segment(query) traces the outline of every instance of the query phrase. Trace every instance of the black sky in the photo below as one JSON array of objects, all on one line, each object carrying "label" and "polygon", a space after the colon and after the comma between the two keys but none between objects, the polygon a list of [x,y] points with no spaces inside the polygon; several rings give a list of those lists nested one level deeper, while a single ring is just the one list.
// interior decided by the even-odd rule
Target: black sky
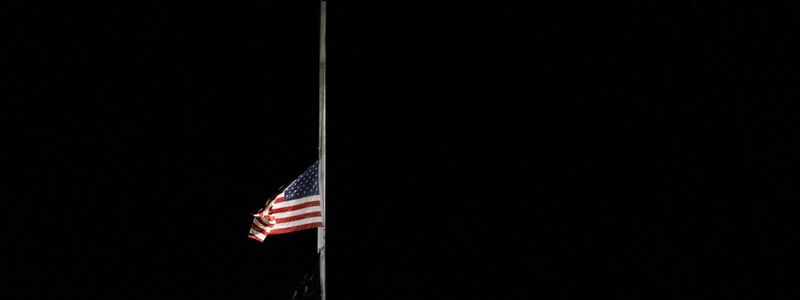
[{"label": "black sky", "polygon": [[[329,6],[328,269],[329,299],[692,299],[750,298],[791,299],[799,296],[793,280],[797,234],[791,202],[797,199],[797,72],[798,6],[792,3],[756,6],[635,2],[608,4],[557,1],[514,6],[477,4],[345,3],[331,1]],[[305,1],[97,1],[3,4],[2,99],[3,232],[2,295],[8,299],[287,299],[316,262],[314,231],[269,237],[263,245],[246,238],[252,212],[282,185],[295,177],[317,158],[317,112],[318,2]]]}]

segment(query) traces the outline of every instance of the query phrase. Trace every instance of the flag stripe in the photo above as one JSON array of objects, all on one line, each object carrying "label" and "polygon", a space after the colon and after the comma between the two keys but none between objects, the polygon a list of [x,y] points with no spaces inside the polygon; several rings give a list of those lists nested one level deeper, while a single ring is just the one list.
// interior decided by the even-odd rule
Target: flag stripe
[{"label": "flag stripe", "polygon": [[285,200],[285,196],[283,192],[281,193],[274,198],[276,198],[274,202],[275,203],[279,203],[284,201]]},{"label": "flag stripe", "polygon": [[263,242],[266,237],[265,235],[261,234],[252,234],[247,236],[250,237],[248,238],[254,239],[260,242]]},{"label": "flag stripe", "polygon": [[264,226],[260,224],[258,224],[254,222],[251,226],[253,228],[257,228],[263,230],[265,230],[269,227],[265,226]]},{"label": "flag stripe", "polygon": [[320,217],[310,217],[312,218],[307,218],[300,220],[292,221],[283,223],[279,223],[274,226],[273,227],[271,233],[277,229],[281,229],[302,225],[317,222],[322,222],[322,218]]},{"label": "flag stripe", "polygon": [[318,206],[314,206],[286,212],[280,213],[274,213],[270,215],[276,218],[285,218],[298,215],[321,210],[321,206],[317,205]]},{"label": "flag stripe", "polygon": [[321,211],[316,211],[314,212],[306,213],[289,217],[283,218],[276,218],[277,223],[283,223],[295,221],[300,220],[307,218],[320,217],[322,216]]},{"label": "flag stripe", "polygon": [[262,217],[257,217],[253,219],[262,227],[266,227],[268,226],[268,222],[265,222]]},{"label": "flag stripe", "polygon": [[274,208],[270,210],[272,215],[273,214],[279,213],[296,210],[308,207],[316,206],[320,206],[320,201],[310,201],[312,202],[308,202],[297,205],[291,206],[275,209]]},{"label": "flag stripe", "polygon": [[257,233],[261,233],[266,235],[270,233],[265,229],[264,229],[257,227],[255,224],[251,226],[251,232],[254,231]]},{"label": "flag stripe", "polygon": [[322,198],[318,195],[315,195],[311,196],[298,199],[287,201],[281,201],[279,204],[277,201],[273,204],[272,209],[284,208],[285,207],[297,205],[309,202],[316,201],[320,201],[321,199]]}]

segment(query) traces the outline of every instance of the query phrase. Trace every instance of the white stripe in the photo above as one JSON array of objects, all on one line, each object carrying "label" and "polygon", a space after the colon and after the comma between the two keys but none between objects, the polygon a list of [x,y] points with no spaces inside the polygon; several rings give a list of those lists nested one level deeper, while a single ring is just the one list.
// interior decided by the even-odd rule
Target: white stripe
[{"label": "white stripe", "polygon": [[250,233],[250,234],[255,237],[257,238],[261,241],[263,241],[266,237],[267,236],[262,233],[253,231],[252,229]]},{"label": "white stripe", "polygon": [[284,200],[283,202],[275,203],[272,206],[273,209],[281,208],[289,206],[299,205],[305,203],[315,201],[320,201],[320,198],[321,199],[319,195],[313,195],[306,197],[292,200],[288,201]]},{"label": "white stripe", "polygon": [[[260,228],[267,230],[268,228],[268,227],[263,225],[257,221],[254,221],[253,224]],[[261,217],[257,217],[265,224],[269,224],[269,221]]]},{"label": "white stripe", "polygon": [[266,229],[266,227],[257,222],[253,222],[253,226],[254,225],[259,228],[267,230]]},{"label": "white stripe", "polygon": [[307,218],[295,221],[283,223],[279,223],[272,228],[272,230],[293,227],[301,225],[319,222],[323,222],[321,217],[313,217],[311,218]]},{"label": "white stripe", "polygon": [[285,212],[271,214],[276,218],[284,218],[312,212],[317,212],[317,211],[321,212],[321,208],[318,204],[317,206],[313,206],[304,208],[302,209]]},{"label": "white stripe", "polygon": [[254,229],[250,229],[250,235],[254,235],[263,239],[264,238],[268,236],[262,232],[253,230]]},{"label": "white stripe", "polygon": [[253,229],[250,229],[250,234],[253,235],[266,237],[266,234],[262,233],[264,232],[257,231]]},{"label": "white stripe", "polygon": [[[262,226],[259,224],[255,224],[256,226],[257,227],[261,229],[262,231],[266,231],[268,234],[271,229],[271,228],[266,227]],[[261,232],[255,229],[251,228],[251,232]]]}]

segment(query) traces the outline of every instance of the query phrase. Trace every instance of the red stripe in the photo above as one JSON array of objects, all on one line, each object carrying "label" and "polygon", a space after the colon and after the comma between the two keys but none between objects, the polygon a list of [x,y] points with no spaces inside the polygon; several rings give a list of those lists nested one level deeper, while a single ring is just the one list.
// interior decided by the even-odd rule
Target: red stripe
[{"label": "red stripe", "polygon": [[275,203],[279,203],[284,201],[285,197],[278,197],[280,198],[275,198],[277,199],[273,202]]},{"label": "red stripe", "polygon": [[254,222],[253,222],[251,227],[257,227],[261,229],[261,230],[265,230],[271,226],[267,226],[260,224],[262,223]]},{"label": "red stripe", "polygon": [[297,205],[279,208],[276,209],[274,208],[270,210],[270,213],[278,213],[296,210],[308,207],[315,206],[320,206],[320,201],[310,201],[312,202],[308,202]]},{"label": "red stripe", "polygon": [[261,233],[267,235],[271,234],[270,233],[265,231],[265,230],[260,228],[254,224],[252,225],[251,226],[251,230],[253,230]]},{"label": "red stripe", "polygon": [[252,224],[254,225],[250,225],[250,230],[260,233],[263,233],[265,235],[269,235],[269,232],[262,228],[257,228],[259,227],[255,225],[257,224]]},{"label": "red stripe", "polygon": [[267,224],[264,224],[264,222],[260,220],[260,217],[256,217],[255,219],[254,217],[254,223],[256,223],[256,222],[260,225],[265,226],[263,227],[267,227]]},{"label": "red stripe", "polygon": [[280,234],[293,232],[302,230],[307,229],[315,228],[324,226],[322,222],[315,222],[317,223],[313,223],[307,224],[291,227],[273,230],[269,233],[272,234]]},{"label": "red stripe", "polygon": [[299,215],[283,218],[276,218],[276,222],[278,223],[282,223],[294,221],[313,217],[320,217],[322,216],[321,212],[311,212],[309,213],[299,214]]},{"label": "red stripe", "polygon": [[264,227],[269,227],[268,223],[265,223],[265,221],[263,221],[261,217],[257,217],[253,219],[255,220],[253,221],[257,222]]}]

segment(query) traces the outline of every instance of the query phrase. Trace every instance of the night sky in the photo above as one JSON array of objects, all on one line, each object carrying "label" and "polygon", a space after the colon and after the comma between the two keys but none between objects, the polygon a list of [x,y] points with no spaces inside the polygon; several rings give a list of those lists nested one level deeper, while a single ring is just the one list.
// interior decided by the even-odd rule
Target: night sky
[{"label": "night sky", "polygon": [[[614,4],[554,0],[513,6],[462,3],[447,5],[376,1],[357,4],[331,0],[328,20],[328,299],[795,299],[800,294],[795,281],[798,234],[792,202],[798,200],[798,79],[798,4],[786,2],[770,6],[704,5],[637,1]],[[288,299],[317,262],[315,230],[268,237],[263,244],[246,238],[253,214],[279,188],[303,172],[317,157],[318,1],[199,1],[91,1],[3,3],[0,16],[5,23],[0,61],[2,220],[0,297],[4,299]]]}]

